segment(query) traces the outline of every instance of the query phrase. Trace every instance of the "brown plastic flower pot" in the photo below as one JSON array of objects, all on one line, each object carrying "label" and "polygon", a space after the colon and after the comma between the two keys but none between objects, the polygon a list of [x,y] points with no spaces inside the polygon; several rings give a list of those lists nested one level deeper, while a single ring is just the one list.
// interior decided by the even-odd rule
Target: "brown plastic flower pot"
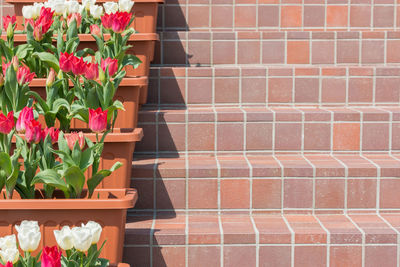
[{"label": "brown plastic flower pot", "polygon": [[[114,99],[121,101],[124,105],[125,111],[121,110],[118,113],[117,119],[115,124],[115,128],[133,129],[136,128],[138,119],[139,99],[143,91],[147,91],[147,85],[148,81],[147,77],[137,77],[133,78],[124,78],[120,84],[118,88]],[[45,94],[46,92],[45,87],[46,83],[46,79],[42,78],[35,78],[30,84],[31,90],[38,92],[45,100]],[[71,123],[71,128],[88,128],[87,124],[84,123],[78,120],[73,120]],[[73,86],[72,81],[69,85]],[[41,120],[41,123],[44,123],[44,120]]]},{"label": "brown plastic flower pot", "polygon": [[136,202],[138,197],[136,189],[96,189],[92,199],[20,199],[19,194],[14,194],[11,200],[4,199],[4,190],[0,197],[0,236],[12,234],[18,234],[14,226],[24,220],[38,220],[42,235],[40,247],[37,251],[46,246],[52,246],[57,245],[53,232],[55,230],[61,229],[64,225],[73,226],[80,226],[88,221],[95,221],[102,225],[103,229],[99,244],[106,242],[100,257],[108,259],[115,265],[122,260],[127,209],[132,208]]},{"label": "brown plastic flower pot", "polygon": [[[156,29],[157,19],[158,4],[165,2],[162,0],[137,0],[134,5],[132,9],[132,13],[134,14],[135,18],[131,26],[135,27],[135,30],[141,33],[155,33]],[[6,0],[7,3],[14,5],[15,13],[17,17],[17,30],[23,30],[22,23],[23,23],[22,8],[25,5],[31,5],[35,2],[43,2],[46,0]],[[98,0],[97,3],[110,2],[110,0]]]}]

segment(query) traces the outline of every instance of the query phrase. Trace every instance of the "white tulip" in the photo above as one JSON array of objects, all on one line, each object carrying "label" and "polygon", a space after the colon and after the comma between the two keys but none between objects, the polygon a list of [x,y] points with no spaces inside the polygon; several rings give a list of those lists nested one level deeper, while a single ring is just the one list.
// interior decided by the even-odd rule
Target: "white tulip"
[{"label": "white tulip", "polygon": [[113,2],[107,2],[103,4],[104,10],[105,8],[105,13],[107,14],[116,13],[118,11],[118,7],[119,8],[117,3]]},{"label": "white tulip", "polygon": [[82,224],[82,227],[86,227],[90,229],[92,234],[92,244],[96,244],[98,243],[102,232],[102,228],[101,225],[96,222],[92,221],[89,221],[86,225]]},{"label": "white tulip", "polygon": [[96,18],[96,19],[101,17],[103,13],[103,7],[102,7],[98,5],[93,5],[91,6],[90,7],[90,13],[92,17]]},{"label": "white tulip", "polygon": [[54,234],[58,245],[64,250],[69,250],[73,248],[73,239],[71,230],[69,226],[65,226],[60,230],[54,230]]},{"label": "white tulip", "polygon": [[71,231],[72,233],[74,248],[78,250],[78,251],[85,252],[90,248],[91,244],[93,238],[91,229],[87,227],[73,227]]},{"label": "white tulip", "polygon": [[12,248],[17,248],[17,243],[15,234],[11,234],[13,235],[8,235],[1,238],[0,239],[0,249],[3,250],[9,249]]},{"label": "white tulip", "polygon": [[128,14],[131,10],[134,4],[134,1],[126,0],[119,0],[119,11],[124,12],[128,12]]},{"label": "white tulip", "polygon": [[56,0],[58,1],[54,1],[52,6],[52,10],[54,11],[56,15],[60,15],[65,14],[63,13],[67,11],[67,6],[66,8],[65,1],[63,0]]},{"label": "white tulip", "polygon": [[26,19],[32,19],[34,15],[34,7],[31,5],[26,5],[28,6],[23,6],[22,11],[23,17]]},{"label": "white tulip", "polygon": [[19,252],[17,248],[9,248],[5,250],[0,250],[0,256],[3,262],[7,263],[8,262],[12,262],[14,265],[19,259]]},{"label": "white tulip", "polygon": [[65,3],[68,15],[69,14],[76,13],[80,12],[79,11],[80,6],[78,1],[69,1]]},{"label": "white tulip", "polygon": [[20,247],[23,251],[27,251],[30,252],[34,251],[38,248],[41,238],[41,234],[39,231],[35,231],[34,229],[23,228],[18,233],[18,239]]},{"label": "white tulip", "polygon": [[82,0],[82,4],[88,11],[92,5],[95,5],[96,1],[97,0]]},{"label": "white tulip", "polygon": [[17,230],[19,233],[22,228],[34,229],[36,231],[40,231],[40,228],[37,221],[31,221],[25,220],[23,221],[22,221],[20,225],[15,225],[16,230]]},{"label": "white tulip", "polygon": [[33,19],[37,19],[35,18],[39,17],[41,9],[42,9],[43,6],[44,8],[44,4],[42,3],[36,3],[36,1],[33,5]]},{"label": "white tulip", "polygon": [[81,5],[79,5],[79,13],[82,14],[85,9],[85,6]]}]

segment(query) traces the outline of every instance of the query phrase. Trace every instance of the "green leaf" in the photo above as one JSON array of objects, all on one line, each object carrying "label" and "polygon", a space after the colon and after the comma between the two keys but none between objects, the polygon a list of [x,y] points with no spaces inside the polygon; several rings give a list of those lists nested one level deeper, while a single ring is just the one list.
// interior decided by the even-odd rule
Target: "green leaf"
[{"label": "green leaf", "polygon": [[11,158],[8,154],[4,152],[0,152],[0,169],[4,171],[7,177],[8,176],[12,173],[13,170],[12,165]]},{"label": "green leaf", "polygon": [[59,71],[59,62],[56,57],[52,54],[47,52],[36,52],[31,55],[34,57],[38,57],[41,61],[45,62],[52,68],[57,72]]},{"label": "green leaf", "polygon": [[70,105],[67,100],[66,100],[62,98],[59,98],[54,101],[52,110],[57,113],[61,108],[65,108],[69,113],[70,111]]},{"label": "green leaf", "polygon": [[68,28],[66,36],[67,38],[67,42],[76,37],[78,37],[77,25],[76,20],[73,20],[68,26]]},{"label": "green leaf", "polygon": [[112,172],[116,170],[122,166],[122,163],[118,162],[116,162],[112,167],[110,170],[101,170],[99,171],[89,179],[88,179],[87,183],[89,194],[89,198],[91,198],[93,193],[95,189],[102,181],[105,178],[112,174]]},{"label": "green leaf", "polygon": [[72,186],[74,189],[77,197],[79,198],[81,194],[85,182],[85,178],[84,174],[81,169],[77,166],[71,166],[65,171],[64,176],[68,185]]},{"label": "green leaf", "polygon": [[55,170],[51,169],[47,169],[39,172],[36,175],[32,180],[31,185],[41,183],[50,185],[63,191],[66,197],[69,198],[69,194],[67,185],[63,179],[62,179],[60,174],[58,174]]},{"label": "green leaf", "polygon": [[124,58],[123,57],[122,66],[125,66],[124,67],[129,65],[133,67],[135,69],[139,67],[139,66],[142,62],[139,58],[134,55],[130,54],[126,54]]},{"label": "green leaf", "polygon": [[22,44],[18,46],[17,45],[15,54],[19,59],[23,59],[27,57],[28,53],[33,51],[33,47],[31,45],[27,44]]},{"label": "green leaf", "polygon": [[44,112],[50,111],[49,110],[49,108],[47,104],[43,99],[37,92],[33,91],[30,91],[26,94],[29,96],[30,96],[34,97],[36,101],[37,101]]}]

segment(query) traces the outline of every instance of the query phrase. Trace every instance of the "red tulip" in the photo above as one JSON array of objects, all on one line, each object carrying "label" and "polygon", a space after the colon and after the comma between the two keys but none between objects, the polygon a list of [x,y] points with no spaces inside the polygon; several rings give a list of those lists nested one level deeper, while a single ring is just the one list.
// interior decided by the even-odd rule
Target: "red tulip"
[{"label": "red tulip", "polygon": [[0,133],[7,134],[9,134],[13,128],[15,124],[14,120],[14,116],[13,111],[10,111],[7,116],[7,117],[2,113],[0,113]]},{"label": "red tulip", "polygon": [[122,33],[127,27],[128,26],[131,19],[132,14],[127,12],[116,12],[115,14],[111,14],[112,16],[112,30],[117,33]]},{"label": "red tulip", "polygon": [[87,79],[94,80],[98,78],[99,74],[98,64],[94,63],[88,63],[86,67],[85,74],[85,76]]},{"label": "red tulip", "polygon": [[17,121],[16,128],[17,132],[24,132],[28,126],[29,123],[34,119],[33,108],[25,107],[24,107],[20,113]]},{"label": "red tulip", "polygon": [[80,148],[83,149],[85,145],[85,140],[83,132],[71,132],[70,134],[66,135],[65,134],[65,138],[67,142],[68,146],[72,152],[76,142],[78,142]]},{"label": "red tulip", "polygon": [[36,75],[34,72],[30,72],[30,70],[28,67],[24,66],[23,66],[19,68],[17,72],[17,80],[20,85],[31,82],[35,76]]},{"label": "red tulip", "polygon": [[58,246],[48,247],[48,246],[43,249],[41,259],[41,267],[61,267],[61,254],[62,252],[56,247]]},{"label": "red tulip", "polygon": [[3,75],[6,76],[6,72],[8,68],[12,63],[12,62],[7,63],[3,62],[2,65]]},{"label": "red tulip", "polygon": [[53,144],[57,142],[59,137],[59,134],[60,130],[55,128],[56,127],[49,127],[51,128],[46,127],[43,132],[43,140],[48,136],[46,135],[50,135],[51,139]]},{"label": "red tulip", "polygon": [[29,142],[39,143],[42,138],[42,132],[41,125],[38,121],[34,120],[31,120],[28,125],[26,129],[25,135],[25,139]]},{"label": "red tulip", "polygon": [[34,30],[33,34],[36,41],[41,41],[43,38],[43,34],[46,34],[47,32],[50,28],[53,22],[52,18],[55,11],[51,11],[51,8],[48,8],[42,7],[39,17],[35,22],[34,25]]},{"label": "red tulip", "polygon": [[105,13],[101,18],[102,24],[105,29],[111,29],[112,27],[112,17],[111,15],[113,14],[107,14]]},{"label": "red tulip", "polygon": [[89,108],[89,127],[93,132],[100,133],[106,130],[107,128],[107,116],[108,110],[102,111],[102,109],[100,107],[95,110]]},{"label": "red tulip", "polygon": [[12,262],[8,262],[4,265],[0,263],[0,267],[13,267],[13,266]]},{"label": "red tulip", "polygon": [[95,36],[101,37],[101,30],[99,26],[95,24],[94,24],[90,26],[90,31],[92,35],[97,35]]},{"label": "red tulip", "polygon": [[79,28],[80,24],[81,26],[82,17],[80,13],[71,13],[73,14],[69,14],[67,20],[67,25],[69,25],[74,20],[75,20],[78,28]]},{"label": "red tulip", "polygon": [[76,75],[80,75],[85,74],[86,66],[86,62],[84,62],[82,56],[81,58],[73,57],[72,60],[72,72]]},{"label": "red tulip", "polygon": [[72,71],[72,64],[73,58],[75,58],[73,54],[68,54],[67,52],[63,53],[61,51],[59,61],[60,69],[64,72],[68,72]]},{"label": "red tulip", "polygon": [[101,59],[101,67],[104,72],[106,72],[106,68],[108,67],[108,71],[110,76],[113,76],[116,72],[118,69],[118,61],[117,59],[107,58],[104,60],[105,59]]},{"label": "red tulip", "polygon": [[13,17],[8,16],[4,17],[4,16],[2,17],[3,21],[3,26],[5,31],[7,31],[7,30],[9,23],[14,24],[16,23],[16,15],[11,16]]}]

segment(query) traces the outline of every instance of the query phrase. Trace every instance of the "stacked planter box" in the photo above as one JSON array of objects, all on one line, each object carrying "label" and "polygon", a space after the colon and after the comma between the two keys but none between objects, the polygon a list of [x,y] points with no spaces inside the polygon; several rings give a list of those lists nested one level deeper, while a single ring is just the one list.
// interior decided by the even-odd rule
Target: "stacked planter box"
[{"label": "stacked planter box", "polygon": [[[101,256],[108,259],[114,264],[122,261],[126,215],[127,209],[133,207],[138,197],[135,189],[130,189],[131,165],[135,142],[140,141],[143,135],[142,129],[136,128],[138,120],[138,106],[146,102],[150,61],[153,59],[155,42],[158,41],[158,36],[155,32],[157,17],[158,3],[163,1],[145,0],[147,1],[136,1],[132,11],[136,17],[131,26],[138,32],[132,35],[128,43],[133,46],[128,52],[136,55],[142,62],[138,69],[126,68],[127,75],[122,81],[114,98],[124,103],[125,111],[119,112],[114,131],[107,136],[100,164],[101,168],[109,168],[118,160],[124,165],[105,179],[96,191],[93,199],[55,200],[27,200],[23,199],[1,200],[0,205],[0,218],[8,218],[1,220],[0,235],[15,233],[14,225],[23,219],[38,220],[44,235],[41,247],[55,244],[53,229],[60,229],[63,225],[78,226],[83,222],[90,220],[98,221],[103,227],[102,239],[107,241]],[[20,31],[23,20],[22,13],[22,7],[39,1],[19,0],[9,0],[8,3],[14,6],[18,26]],[[80,48],[96,48],[96,42],[90,34],[80,34]],[[31,89],[44,96],[46,80],[38,78],[32,81],[30,85]],[[70,129],[88,129],[87,125],[77,120],[72,120]],[[26,36],[15,34],[15,45],[26,42]],[[93,134],[88,134],[87,137],[93,140],[97,137]],[[100,0],[96,3],[108,2]],[[5,34],[1,38],[6,39]]]}]

